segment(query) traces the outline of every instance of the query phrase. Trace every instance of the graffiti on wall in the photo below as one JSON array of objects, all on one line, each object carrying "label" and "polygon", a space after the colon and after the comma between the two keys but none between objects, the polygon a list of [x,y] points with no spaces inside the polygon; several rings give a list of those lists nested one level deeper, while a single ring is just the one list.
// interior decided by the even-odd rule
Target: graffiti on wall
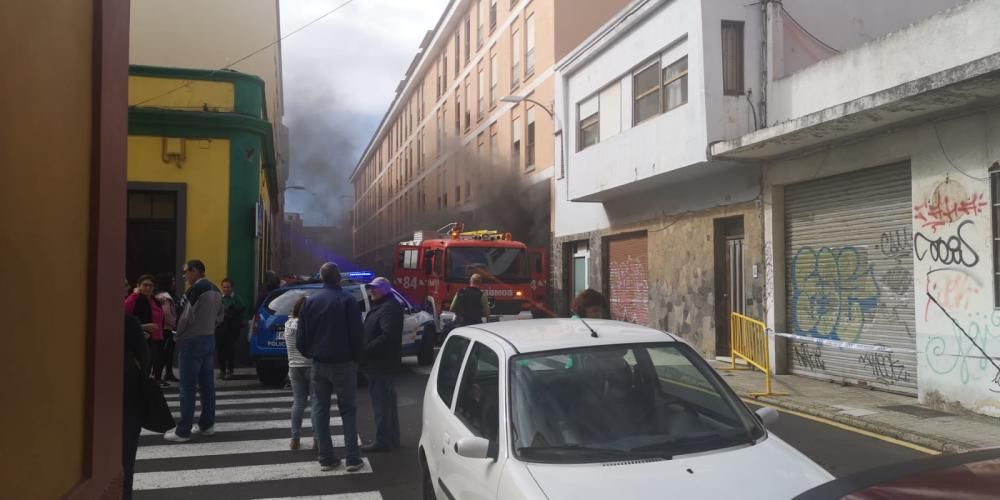
[{"label": "graffiti on wall", "polygon": [[[945,267],[930,270],[926,276],[926,294],[933,297],[945,308],[952,311],[970,311],[973,307],[974,301],[980,293],[983,287],[980,277],[968,269],[959,267]],[[929,314],[932,308],[932,302],[929,297],[926,302],[924,318],[929,321]]]},{"label": "graffiti on wall", "polygon": [[910,256],[912,252],[913,236],[910,228],[905,226],[894,230],[883,232],[880,236],[880,241],[877,247],[884,256],[899,259]]},{"label": "graffiti on wall", "polygon": [[866,327],[873,321],[879,303],[880,289],[872,266],[864,252],[852,247],[814,249],[803,246],[797,253],[792,262],[790,279],[792,291],[789,305],[791,325],[795,334],[853,342],[857,341]]},{"label": "graffiti on wall", "polygon": [[954,235],[948,236],[931,237],[919,232],[914,235],[914,255],[918,261],[925,261],[945,265],[959,265],[967,267],[974,267],[979,263],[980,257],[962,230],[969,231],[968,226],[975,226],[971,220],[965,220],[958,225]]},{"label": "graffiti on wall", "polygon": [[611,294],[610,301],[611,316],[615,319],[642,325],[647,325],[649,297],[646,266],[643,261],[636,257],[630,255],[626,260],[609,262],[608,268],[610,288],[617,291]]},{"label": "graffiti on wall", "polygon": [[900,382],[909,382],[911,377],[909,371],[902,361],[894,357],[891,351],[874,351],[861,354],[858,359],[858,362],[871,372],[872,376],[881,382],[890,385]]},{"label": "graffiti on wall", "polygon": [[793,343],[792,345],[794,358],[797,366],[806,368],[812,371],[818,370],[823,371],[827,369],[823,358],[822,347],[821,343],[814,346],[802,343]]},{"label": "graffiti on wall", "polygon": [[954,333],[951,337],[937,336],[930,336],[925,347],[925,354],[928,365],[933,372],[940,374],[951,374],[957,371],[960,381],[964,384],[989,378],[989,391],[1000,394],[1000,360],[989,355],[987,350],[991,342],[995,345],[1000,338],[1000,311],[995,311],[987,318],[969,321],[964,327],[933,295],[928,294],[929,301],[953,324]]},{"label": "graffiti on wall", "polygon": [[929,229],[932,233],[936,233],[938,229],[967,217],[978,215],[984,211],[988,205],[985,195],[981,192],[969,193],[961,183],[947,178],[935,186],[922,202],[914,206],[914,218],[923,229]]}]

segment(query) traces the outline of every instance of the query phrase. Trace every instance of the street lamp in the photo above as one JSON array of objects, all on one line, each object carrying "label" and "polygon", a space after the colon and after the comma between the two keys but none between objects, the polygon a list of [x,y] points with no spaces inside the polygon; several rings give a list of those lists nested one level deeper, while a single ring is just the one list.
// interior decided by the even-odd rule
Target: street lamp
[{"label": "street lamp", "polygon": [[565,168],[565,143],[563,138],[564,134],[562,124],[557,116],[543,104],[533,99],[523,96],[509,95],[499,99],[503,102],[517,104],[524,102],[528,102],[534,104],[546,112],[555,123],[558,129],[557,132],[559,136],[560,148],[560,178],[564,177],[566,173]]}]

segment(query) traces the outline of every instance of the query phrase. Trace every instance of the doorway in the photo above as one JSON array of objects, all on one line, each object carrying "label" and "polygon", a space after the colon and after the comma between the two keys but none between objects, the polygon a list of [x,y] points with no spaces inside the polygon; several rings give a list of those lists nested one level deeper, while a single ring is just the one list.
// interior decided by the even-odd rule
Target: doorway
[{"label": "doorway", "polygon": [[731,356],[730,329],[730,317],[733,312],[741,314],[745,313],[744,276],[744,225],[743,216],[714,219],[715,301],[716,356]]},{"label": "doorway", "polygon": [[179,271],[183,265],[184,249],[186,191],[184,184],[146,183],[129,183],[127,202],[126,251],[126,277],[132,284],[142,274],[151,274],[157,276],[163,273],[173,273],[177,284],[182,283]]}]

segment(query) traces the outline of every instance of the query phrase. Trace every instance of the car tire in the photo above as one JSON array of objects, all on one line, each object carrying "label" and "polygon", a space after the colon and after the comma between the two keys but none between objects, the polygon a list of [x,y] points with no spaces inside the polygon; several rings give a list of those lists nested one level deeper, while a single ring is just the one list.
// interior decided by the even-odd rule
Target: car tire
[{"label": "car tire", "polygon": [[287,368],[283,369],[280,365],[271,363],[256,362],[256,371],[258,379],[263,385],[273,387],[282,387],[287,374]]},{"label": "car tire", "polygon": [[421,468],[423,469],[422,492],[422,500],[436,500],[436,496],[431,477],[428,469],[426,465]]},{"label": "car tire", "polygon": [[433,364],[434,360],[434,347],[436,342],[437,333],[432,323],[424,326],[421,336],[420,345],[417,358],[419,366],[427,366]]}]

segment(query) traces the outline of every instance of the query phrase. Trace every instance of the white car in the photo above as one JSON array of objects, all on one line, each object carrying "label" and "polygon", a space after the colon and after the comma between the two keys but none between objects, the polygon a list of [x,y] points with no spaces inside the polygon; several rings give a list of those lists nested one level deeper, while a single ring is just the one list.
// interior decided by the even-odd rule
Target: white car
[{"label": "white car", "polygon": [[430,376],[423,402],[423,428],[417,453],[423,470],[423,498],[474,500],[493,499],[615,499],[716,498],[787,499],[833,478],[829,473],[763,427],[778,417],[773,407],[751,412],[703,359],[681,339],[663,332],[626,323],[602,320],[556,319],[493,323],[455,329],[441,349]]}]

